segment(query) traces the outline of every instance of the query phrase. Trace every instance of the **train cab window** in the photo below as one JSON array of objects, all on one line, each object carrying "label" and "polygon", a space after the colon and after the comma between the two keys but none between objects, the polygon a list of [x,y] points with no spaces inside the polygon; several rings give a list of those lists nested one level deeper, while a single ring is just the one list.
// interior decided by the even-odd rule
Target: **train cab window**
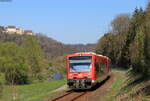
[{"label": "train cab window", "polygon": [[92,67],[92,57],[90,56],[77,56],[69,58],[70,66],[70,72],[90,72]]}]

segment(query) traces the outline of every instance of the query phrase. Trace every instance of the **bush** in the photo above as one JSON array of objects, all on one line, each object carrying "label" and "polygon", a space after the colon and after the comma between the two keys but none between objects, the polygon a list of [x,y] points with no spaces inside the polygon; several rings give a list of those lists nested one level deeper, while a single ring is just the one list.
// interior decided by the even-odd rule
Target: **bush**
[{"label": "bush", "polygon": [[16,43],[0,43],[0,67],[1,73],[2,71],[5,75],[6,82],[10,84],[24,84],[28,82],[28,67],[29,67],[27,63],[26,62],[26,58],[24,52],[23,54],[23,49],[15,44]]}]

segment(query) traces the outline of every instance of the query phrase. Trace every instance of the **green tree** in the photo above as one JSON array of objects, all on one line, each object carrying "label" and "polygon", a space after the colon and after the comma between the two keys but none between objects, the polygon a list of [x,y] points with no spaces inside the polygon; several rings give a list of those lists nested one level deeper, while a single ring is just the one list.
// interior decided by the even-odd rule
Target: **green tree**
[{"label": "green tree", "polygon": [[[150,74],[150,47],[150,20],[149,22],[150,14],[150,3],[147,8],[142,14],[141,19],[137,20],[139,21],[137,22],[141,24],[138,26],[136,26],[136,30],[135,34],[136,32],[135,38],[131,44],[129,49],[130,49],[131,60],[131,64],[133,69],[132,70],[133,73],[137,73],[137,72],[141,74],[143,74],[143,76],[148,75]],[[135,50],[132,48],[135,47]]]},{"label": "green tree", "polygon": [[51,63],[50,61],[51,66],[50,68],[52,72],[53,70],[53,73],[58,73],[65,74],[66,72],[66,55],[65,55],[63,56],[62,56],[52,59]]},{"label": "green tree", "polygon": [[99,39],[98,43],[95,50],[96,52],[96,53],[104,55],[110,57],[113,61],[112,60],[113,64],[115,62],[114,59],[115,61],[114,47],[113,49],[114,45],[113,43],[115,43],[113,41],[115,37],[115,35],[110,33],[106,33],[103,37]]},{"label": "green tree", "polygon": [[15,43],[12,43],[8,42],[6,43],[0,43],[0,71],[4,73],[5,74],[5,78],[8,84],[12,85],[12,94],[14,101],[16,98],[16,96],[17,94],[15,85],[18,84],[24,84],[28,83],[28,64],[27,66],[25,55],[24,55],[22,47],[17,46]]},{"label": "green tree", "polygon": [[111,31],[103,36],[99,41],[96,48],[96,53],[97,53],[108,56],[109,57],[112,59],[112,63],[119,66],[120,66],[124,65],[120,63],[122,63],[122,61],[120,61],[121,57],[122,51],[121,51],[125,44],[126,40],[126,36],[129,28],[130,22],[130,18],[129,14],[121,14],[117,16],[116,16],[111,23],[112,31]]},{"label": "green tree", "polygon": [[147,24],[145,26],[145,31],[144,44],[144,51],[145,59],[146,67],[145,65],[146,69],[146,70],[150,76],[150,19],[149,21],[150,17],[150,3],[149,3],[146,10],[145,15],[145,22],[143,23]]},{"label": "green tree", "polygon": [[145,69],[143,68],[145,64],[144,53],[144,49],[143,51],[144,47],[144,30],[142,26],[141,26],[137,32],[134,40],[130,45],[129,49],[130,55],[131,64],[134,72],[137,73],[138,72],[139,73],[143,73]]},{"label": "green tree", "polygon": [[31,75],[35,75],[36,77],[36,74],[40,73],[42,70],[43,65],[44,67],[44,54],[38,42],[35,38],[35,36],[29,36],[31,35],[27,36],[26,37],[26,38],[23,43],[22,45],[24,49],[24,51],[27,57],[27,62],[30,66],[30,71]]},{"label": "green tree", "polygon": [[136,8],[131,18],[125,15],[121,16],[117,16],[111,23],[112,31],[111,31],[107,34],[106,34],[99,40],[97,45],[96,50],[97,53],[105,55],[111,58],[113,63],[118,66],[120,66],[126,68],[132,67],[132,74],[141,74],[144,76],[150,75],[150,19],[150,2],[145,10]]},{"label": "green tree", "polygon": [[128,33],[127,32],[126,37],[125,44],[124,44],[122,49],[121,50],[121,57],[119,63],[121,64],[125,64],[120,66],[123,66],[127,68],[131,65],[130,55],[131,55],[129,51],[129,50],[131,43],[133,43],[137,33],[138,28],[141,24],[143,19],[143,10],[142,9],[138,9],[136,8],[130,22]]},{"label": "green tree", "polygon": [[5,74],[5,78],[8,83],[13,84],[24,84],[28,82],[28,77],[27,73],[28,69],[28,64],[27,66],[25,55],[24,57],[23,49],[15,44],[16,43],[11,43],[7,42],[9,43],[0,43],[0,68],[1,72],[4,72]]}]

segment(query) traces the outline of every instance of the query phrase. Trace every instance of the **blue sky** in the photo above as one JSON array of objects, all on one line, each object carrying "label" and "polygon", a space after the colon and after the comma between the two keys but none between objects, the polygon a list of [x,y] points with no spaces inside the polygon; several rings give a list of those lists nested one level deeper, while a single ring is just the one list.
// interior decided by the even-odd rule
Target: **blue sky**
[{"label": "blue sky", "polygon": [[0,25],[2,26],[13,25],[26,29],[30,29],[34,31],[35,32],[40,32],[61,42],[68,44],[85,43],[83,44],[97,42],[97,41],[104,33],[108,31],[110,27],[110,23],[113,18],[119,14],[124,13],[132,13],[136,7],[141,7],[145,8],[146,5],[148,1],[146,0],[12,0],[12,2],[0,2]]}]

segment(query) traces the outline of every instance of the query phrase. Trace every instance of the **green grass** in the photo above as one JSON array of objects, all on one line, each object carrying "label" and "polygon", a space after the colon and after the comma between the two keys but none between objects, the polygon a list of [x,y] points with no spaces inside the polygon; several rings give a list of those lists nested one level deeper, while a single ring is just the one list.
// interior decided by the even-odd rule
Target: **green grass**
[{"label": "green grass", "polygon": [[[143,89],[145,87],[147,87],[147,91],[148,91],[148,81],[140,82],[142,83],[138,82],[137,81],[141,80],[142,79],[138,79],[137,78],[136,82],[132,82],[131,83],[132,79],[134,80],[132,81],[136,81],[133,78],[133,76],[130,82],[129,78],[128,80],[129,76],[128,78],[127,73],[119,72],[113,72],[113,74],[115,78],[115,80],[111,87],[106,91],[106,93],[102,99],[102,101],[150,101],[150,96],[147,95],[141,92],[139,94],[139,91]],[[128,84],[133,84],[129,86]],[[124,81],[127,80],[129,81]],[[147,83],[147,86],[146,85]]]},{"label": "green grass", "polygon": [[106,96],[105,94],[102,100],[103,101],[111,101],[115,98],[117,94],[120,90],[122,86],[123,81],[125,78],[125,77],[124,73],[120,72],[114,72],[113,74],[115,78],[115,80],[111,87],[110,87],[106,93]]},{"label": "green grass", "polygon": [[66,83],[66,80],[58,80],[60,81],[46,82],[38,83],[26,85],[19,85],[14,87],[16,88],[15,91],[16,99],[14,100],[13,99],[12,95],[13,89],[11,86],[4,86],[3,89],[3,95],[1,100],[0,101],[37,101],[41,101],[47,96],[51,96],[51,91],[58,88]]}]

